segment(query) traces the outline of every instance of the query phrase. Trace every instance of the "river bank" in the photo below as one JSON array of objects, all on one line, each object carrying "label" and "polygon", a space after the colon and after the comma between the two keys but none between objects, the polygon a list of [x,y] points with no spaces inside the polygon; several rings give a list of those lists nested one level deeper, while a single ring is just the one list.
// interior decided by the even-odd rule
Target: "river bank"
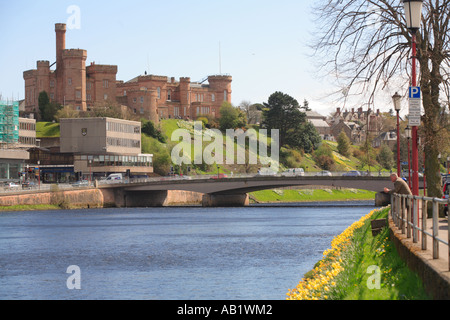
[{"label": "river bank", "polygon": [[320,189],[317,188],[313,189],[278,189],[253,192],[249,194],[251,204],[252,203],[287,203],[294,202],[337,201],[347,201],[370,200],[374,200],[376,193],[371,191],[352,189]]},{"label": "river bank", "polygon": [[304,275],[297,287],[287,293],[287,300],[426,300],[431,299],[426,293],[421,280],[416,273],[412,272],[398,254],[394,244],[389,235],[389,228],[385,228],[377,235],[372,235],[371,220],[387,219],[390,208],[384,208],[380,210],[374,210],[352,225],[341,234],[333,239],[331,247],[323,253],[323,259],[316,263],[313,269]]},{"label": "river bank", "polygon": [[[37,193],[30,192],[11,194],[7,194],[0,196],[0,211],[19,211],[73,209],[94,208],[103,208],[116,207],[113,197],[106,191],[99,189],[65,190],[60,190],[56,187],[47,192]],[[279,189],[258,191],[249,194],[250,204],[268,204],[304,202],[349,201],[370,200],[374,200],[376,194],[370,191],[351,189]],[[164,205],[167,206],[200,206],[202,203],[202,194],[184,191],[170,191],[169,189]]]}]

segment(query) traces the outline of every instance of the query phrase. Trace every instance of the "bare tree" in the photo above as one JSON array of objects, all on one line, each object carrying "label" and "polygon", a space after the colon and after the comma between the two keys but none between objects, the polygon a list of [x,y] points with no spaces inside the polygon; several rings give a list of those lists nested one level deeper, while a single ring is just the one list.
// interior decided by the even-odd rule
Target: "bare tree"
[{"label": "bare tree", "polygon": [[[411,59],[411,45],[412,37],[406,26],[402,0],[323,0],[315,9],[320,27],[318,31],[317,42],[312,45],[319,60],[321,70],[336,77],[340,88],[346,88],[345,98],[358,96],[363,98],[369,107],[373,104],[375,98],[380,91],[390,87],[403,87],[405,94],[410,83]],[[417,57],[420,67],[419,82],[423,92],[424,115],[422,130],[426,156],[425,165],[429,195],[440,197],[442,194],[438,160],[440,131],[445,130],[438,122],[442,99],[441,91],[449,95],[450,37],[449,23],[450,15],[450,0],[425,0],[424,5],[421,30],[417,35]],[[342,94],[341,89],[336,92]]]}]

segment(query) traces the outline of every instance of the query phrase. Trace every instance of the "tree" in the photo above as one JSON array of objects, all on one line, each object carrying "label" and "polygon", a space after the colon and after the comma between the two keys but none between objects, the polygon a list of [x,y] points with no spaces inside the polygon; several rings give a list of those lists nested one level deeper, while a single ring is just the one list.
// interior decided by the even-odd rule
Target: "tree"
[{"label": "tree", "polygon": [[63,118],[79,118],[79,112],[73,109],[73,107],[69,106],[64,106],[64,107],[57,111],[56,115],[54,117],[57,122],[58,122]]},{"label": "tree", "polygon": [[335,164],[332,151],[328,144],[324,143],[322,143],[317,150],[314,151],[313,156],[314,159],[317,165],[321,168],[325,170],[332,170]]},{"label": "tree", "polygon": [[311,125],[307,124],[305,113],[301,112],[299,104],[297,100],[290,96],[281,92],[274,92],[269,98],[267,103],[264,103],[263,116],[263,126],[269,130],[274,129],[278,129],[280,138],[280,146],[287,146],[303,148],[307,153],[318,147],[320,139],[315,128]]},{"label": "tree", "polygon": [[232,106],[229,102],[224,102],[221,107],[219,113],[220,111],[220,117],[219,122],[220,128],[223,132],[228,129],[244,128],[247,124],[245,113],[241,110]]},{"label": "tree", "polygon": [[154,123],[150,120],[141,119],[142,128],[141,131],[149,136],[154,138],[161,142],[162,143],[166,143],[166,139],[161,130],[155,127]]},{"label": "tree", "polygon": [[[336,76],[347,93],[345,98],[364,93],[370,94],[366,102],[369,106],[374,103],[374,98],[379,90],[387,88],[395,82],[396,90],[400,84],[405,89],[409,84],[410,61],[412,36],[407,29],[402,2],[391,0],[351,0],[347,1],[325,0],[313,11],[317,13],[321,28],[317,37],[318,41],[314,45],[316,57],[322,55],[321,69]],[[427,188],[430,196],[442,197],[438,171],[439,137],[443,128],[440,124],[439,114],[442,91],[448,96],[450,92],[450,32],[448,32],[450,25],[450,0],[425,0],[422,21],[422,27],[417,36],[417,56],[420,66],[420,85],[422,89],[425,114],[423,118],[423,131],[425,142]]]},{"label": "tree", "polygon": [[343,130],[341,132],[338,137],[338,144],[337,148],[339,153],[344,156],[348,157],[350,154],[350,144],[351,146],[350,140]]},{"label": "tree", "polygon": [[382,144],[382,145],[379,152],[377,156],[377,160],[382,167],[388,170],[391,170],[394,165],[394,159],[392,150],[386,144]]},{"label": "tree", "polygon": [[41,121],[50,122],[54,120],[55,120],[55,116],[60,109],[62,108],[59,104],[52,102],[50,102],[50,100],[46,91],[41,91],[38,98],[38,103]]}]

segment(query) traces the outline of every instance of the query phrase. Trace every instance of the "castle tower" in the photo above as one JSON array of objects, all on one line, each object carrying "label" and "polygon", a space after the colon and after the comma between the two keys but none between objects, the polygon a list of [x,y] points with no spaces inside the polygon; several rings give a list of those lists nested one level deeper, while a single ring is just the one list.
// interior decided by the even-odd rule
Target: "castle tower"
[{"label": "castle tower", "polygon": [[38,94],[42,92],[42,91],[46,91],[50,98],[50,65],[49,61],[37,61],[36,83],[36,89]]},{"label": "castle tower", "polygon": [[231,88],[232,78],[231,76],[221,75],[217,75],[213,76],[209,76],[208,79],[210,89],[216,92],[216,101],[219,105],[219,108],[223,101],[226,101],[230,103],[231,103],[231,95],[232,91]]},{"label": "castle tower", "polygon": [[63,53],[65,49],[65,44],[66,24],[58,23],[55,24],[56,42],[56,77],[57,81],[56,94],[56,101],[61,104],[64,103],[63,84],[64,75],[63,60]]},{"label": "castle tower", "polygon": [[189,116],[192,120],[193,116],[190,109],[191,105],[190,88],[190,83],[191,81],[189,77],[181,77],[180,79],[180,83],[179,88],[180,92],[181,112],[183,116]]},{"label": "castle tower", "polygon": [[63,72],[64,76],[62,79],[58,77],[58,83],[63,83],[62,102],[64,105],[72,105],[76,111],[87,111],[86,96],[86,67],[87,51],[79,49],[71,49],[69,50],[64,50],[62,56]]}]

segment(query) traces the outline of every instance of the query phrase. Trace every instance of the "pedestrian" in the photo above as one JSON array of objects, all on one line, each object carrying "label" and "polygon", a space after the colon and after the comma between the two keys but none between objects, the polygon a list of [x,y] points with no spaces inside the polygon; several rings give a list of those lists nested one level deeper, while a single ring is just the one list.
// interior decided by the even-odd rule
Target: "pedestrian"
[{"label": "pedestrian", "polygon": [[398,175],[394,173],[389,176],[391,180],[394,184],[394,189],[384,188],[384,192],[387,193],[392,194],[396,193],[397,194],[412,195],[412,193],[407,183],[402,179],[397,176]]}]

